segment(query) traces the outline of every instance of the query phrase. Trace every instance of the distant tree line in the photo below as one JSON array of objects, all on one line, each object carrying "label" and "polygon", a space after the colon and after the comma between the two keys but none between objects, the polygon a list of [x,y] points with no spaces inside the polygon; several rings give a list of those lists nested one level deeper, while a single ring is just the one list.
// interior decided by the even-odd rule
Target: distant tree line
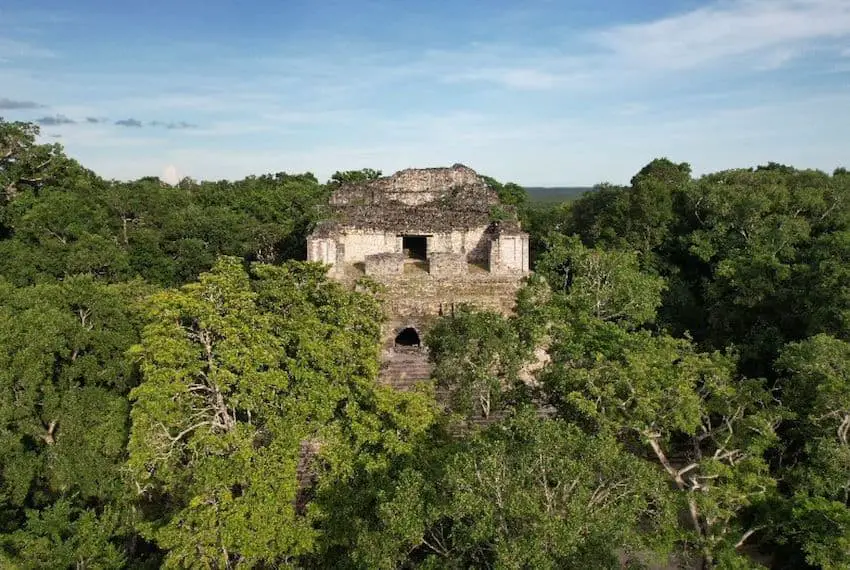
[{"label": "distant tree line", "polygon": [[36,125],[0,121],[0,566],[7,568],[639,568],[654,561],[687,568],[849,568],[850,547],[850,173],[840,168],[831,174],[775,164],[693,177],[689,165],[655,159],[624,186],[600,185],[576,201],[533,207],[522,186],[486,179],[505,204],[516,207],[532,241],[535,272],[520,292],[511,318],[466,307],[441,320],[427,333],[434,381],[412,392],[398,393],[377,383],[382,309],[367,281],[353,292],[326,278],[323,267],[302,261],[306,238],[336,185],[379,177],[377,170],[338,172],[324,185],[310,174],[253,176],[239,181],[161,183],[156,177],[127,182],[104,180],[65,155],[61,146],[38,144]]}]

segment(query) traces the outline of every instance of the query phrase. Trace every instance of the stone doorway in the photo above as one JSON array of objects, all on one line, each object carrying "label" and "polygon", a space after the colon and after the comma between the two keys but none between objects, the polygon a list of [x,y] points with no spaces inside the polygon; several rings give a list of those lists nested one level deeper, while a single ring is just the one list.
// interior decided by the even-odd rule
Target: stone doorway
[{"label": "stone doorway", "polygon": [[421,235],[404,235],[402,238],[402,248],[406,257],[412,259],[425,261],[427,258],[427,236]]}]

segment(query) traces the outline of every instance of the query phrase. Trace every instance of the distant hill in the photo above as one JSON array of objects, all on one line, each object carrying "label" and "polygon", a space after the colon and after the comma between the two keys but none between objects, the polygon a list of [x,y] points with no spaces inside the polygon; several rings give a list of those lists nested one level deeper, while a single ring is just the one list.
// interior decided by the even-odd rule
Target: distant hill
[{"label": "distant hill", "polygon": [[528,192],[531,202],[550,203],[554,203],[574,200],[578,198],[585,192],[592,190],[592,187],[527,187],[526,190]]}]

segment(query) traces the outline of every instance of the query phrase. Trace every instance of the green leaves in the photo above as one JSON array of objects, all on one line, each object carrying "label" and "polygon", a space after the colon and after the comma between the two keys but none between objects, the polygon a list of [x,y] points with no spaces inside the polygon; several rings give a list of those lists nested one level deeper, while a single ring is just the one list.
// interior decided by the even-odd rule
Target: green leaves
[{"label": "green leaves", "polygon": [[554,233],[549,239],[546,252],[540,256],[535,270],[545,278],[571,315],[582,315],[605,321],[617,322],[626,327],[632,328],[653,320],[657,308],[661,302],[661,293],[664,289],[664,280],[640,271],[637,256],[633,253],[617,250],[590,249],[583,246],[577,237],[568,238]]},{"label": "green leaves", "polygon": [[640,441],[646,448],[647,457],[663,469],[681,493],[681,497],[690,512],[694,544],[709,558],[740,539],[745,530],[738,527],[737,518],[745,508],[768,497],[775,483],[769,474],[764,454],[777,440],[774,431],[782,414],[772,408],[770,398],[757,381],[737,380],[733,377],[734,360],[718,354],[698,354],[688,342],[638,332],[628,332],[605,322],[572,329],[568,336],[553,347],[553,364],[543,377],[545,391],[561,416],[578,422],[594,433],[616,433],[627,440]]},{"label": "green leaves", "polygon": [[334,173],[328,183],[329,186],[338,186],[344,184],[348,184],[368,181],[377,179],[381,177],[382,171],[369,168],[364,168],[359,170],[343,171],[338,171]]},{"label": "green leaves", "polygon": [[845,446],[850,445],[850,378],[850,344],[826,335],[817,335],[802,342],[788,344],[777,361],[777,368],[786,372],[787,377],[784,381],[785,393],[791,407],[796,410],[803,422],[816,431],[807,436],[834,434],[837,442]]},{"label": "green leaves", "polygon": [[[653,162],[634,177],[629,188],[602,186],[570,207],[570,217],[549,240],[536,268],[554,288],[550,309],[533,308],[534,315],[551,319],[549,351],[553,363],[542,373],[543,387],[560,414],[592,431],[611,431],[641,440],[685,497],[694,532],[692,539],[704,560],[723,567],[739,565],[741,547],[752,540],[774,540],[791,546],[784,554],[827,567],[840,567],[843,560],[826,556],[826,543],[838,548],[846,532],[842,522],[824,531],[822,543],[808,529],[819,515],[842,521],[831,501],[846,505],[850,462],[844,435],[847,341],[846,233],[850,227],[850,181],[839,168],[833,175],[773,164],[753,170],[743,169],[714,173],[692,181],[688,167],[663,160]],[[579,274],[594,274],[585,260],[589,252],[609,259],[607,289],[588,285]],[[668,285],[652,295],[641,296],[638,267],[662,276]],[[622,308],[626,319],[608,318],[597,306]],[[611,246],[617,250],[589,250],[569,234],[576,231],[583,244]],[[655,322],[653,333],[639,330]],[[766,523],[774,515],[782,523]],[[811,498],[813,507],[799,507]]]},{"label": "green leaves", "polygon": [[83,510],[73,505],[71,500],[62,499],[39,511],[29,510],[24,528],[12,534],[0,537],[4,551],[14,553],[10,555],[0,552],[0,563],[9,568],[100,568],[116,570],[127,567],[128,561],[124,552],[113,540],[122,533],[123,526],[120,514],[109,505],[99,514],[90,509]]},{"label": "green leaves", "polygon": [[432,375],[439,387],[447,390],[452,410],[466,415],[486,418],[501,408],[504,394],[518,388],[520,368],[530,357],[530,348],[523,345],[512,321],[492,312],[475,311],[468,307],[462,307],[452,316],[441,319],[429,332],[426,341],[429,351],[429,356],[435,365]]},{"label": "green leaves", "polygon": [[[588,434],[610,434],[627,443],[637,460],[653,462],[676,489],[680,507],[690,515],[690,533],[682,536],[684,549],[693,551],[708,564],[720,563],[728,565],[744,563],[734,555],[743,538],[752,536],[741,516],[752,506],[771,498],[776,483],[770,474],[765,454],[778,442],[775,430],[783,416],[760,381],[737,378],[735,356],[701,352],[687,339],[675,339],[665,334],[639,329],[642,324],[653,321],[664,281],[641,272],[635,255],[620,251],[589,250],[577,240],[554,236],[538,267],[555,289],[549,302],[554,311],[532,310],[553,320],[549,328],[548,352],[552,361],[540,374],[542,396],[562,418],[583,427]],[[520,303],[521,310],[530,308],[529,303]]]},{"label": "green leaves", "polygon": [[493,178],[486,175],[484,178],[489,187],[496,191],[501,205],[522,209],[528,205],[529,199],[527,191],[521,186],[512,182],[502,184]]},{"label": "green leaves", "polygon": [[453,499],[447,509],[455,523],[452,536],[467,549],[466,556],[489,558],[496,566],[553,568],[574,566],[580,561],[596,560],[595,567],[616,567],[612,544],[627,552],[652,544],[651,534],[638,533],[638,520],[649,529],[666,522],[671,513],[663,510],[667,491],[663,482],[651,467],[624,452],[614,440],[605,436],[589,437],[576,428],[556,421],[537,419],[527,413],[497,429],[492,429],[471,442],[468,450],[458,455],[450,462],[446,476],[447,491]]},{"label": "green leaves", "polygon": [[[320,265],[291,262],[282,266],[256,265],[249,276],[237,258],[223,258],[197,283],[150,297],[142,343],[132,351],[140,363],[144,382],[134,390],[129,465],[139,493],[140,506],[151,513],[144,527],[146,535],[168,550],[165,566],[281,564],[314,550],[319,535],[312,522],[322,511],[304,514],[297,505],[310,476],[319,476],[318,486],[337,484],[358,469],[379,469],[393,456],[411,451],[406,441],[429,426],[431,413],[418,395],[394,394],[375,388],[380,310],[375,300],[327,280]],[[300,464],[313,472],[299,471]],[[318,454],[311,463],[309,454]]]},{"label": "green leaves", "polygon": [[787,345],[777,362],[777,369],[783,373],[781,384],[786,405],[795,412],[796,417],[789,425],[789,447],[797,454],[783,472],[793,495],[787,501],[788,514],[778,525],[777,533],[782,541],[796,545],[805,555],[806,562],[826,569],[841,568],[850,563],[850,457],[850,343],[826,335],[817,335],[804,341]]},{"label": "green leaves", "polygon": [[307,231],[318,215],[317,205],[324,201],[328,192],[311,174],[250,176],[243,180],[197,183],[186,178],[175,188],[152,176],[131,182],[105,181],[65,157],[58,145],[35,145],[38,126],[21,123],[7,123],[0,120],[0,273],[20,286],[86,272],[115,282],[137,276],[165,286],[190,282],[212,266],[219,255],[233,255],[264,262],[304,257]]},{"label": "green leaves", "polygon": [[[523,187],[487,179],[504,206],[494,217],[521,216],[538,260],[511,317],[465,309],[437,323],[427,336],[437,387],[455,411],[486,420],[487,428],[463,433],[426,392],[400,393],[376,385],[383,310],[367,285],[352,292],[327,279],[320,265],[285,261],[304,256],[305,237],[334,187],[381,177],[378,170],[338,172],[323,186],[311,174],[250,176],[240,181],[164,183],[153,176],[130,182],[104,181],[64,155],[61,146],[37,144],[38,126],[0,121],[0,563],[4,568],[155,567],[521,568],[608,567],[667,559],[701,558],[704,567],[747,568],[756,564],[742,554],[759,545],[794,567],[846,568],[850,562],[850,372],[850,176],[840,167],[831,175],[775,164],[692,177],[689,164],[655,159],[623,187],[601,185],[572,205],[532,212]],[[138,278],[179,289],[160,291]]]},{"label": "green leaves", "polygon": [[348,517],[351,560],[361,568],[397,568],[401,563],[424,568],[500,567],[505,568],[564,568],[590,564],[596,568],[619,568],[618,554],[628,558],[640,551],[645,557],[652,548],[663,558],[669,536],[665,531],[674,516],[665,482],[650,465],[629,455],[614,439],[606,436],[589,436],[564,422],[541,419],[528,409],[461,442],[433,440],[405,463],[392,478],[372,481],[380,487],[373,495],[377,507]]},{"label": "green leaves", "polygon": [[24,567],[61,567],[82,564],[122,567],[122,552],[112,541],[131,534],[131,524],[122,511],[124,490],[121,469],[125,456],[129,406],[126,395],[137,379],[134,369],[122,353],[138,339],[135,300],[152,289],[139,283],[104,285],[88,277],[75,277],[62,283],[19,288],[0,282],[0,480],[0,508],[4,521],[0,529],[0,540],[10,564],[20,564]]}]

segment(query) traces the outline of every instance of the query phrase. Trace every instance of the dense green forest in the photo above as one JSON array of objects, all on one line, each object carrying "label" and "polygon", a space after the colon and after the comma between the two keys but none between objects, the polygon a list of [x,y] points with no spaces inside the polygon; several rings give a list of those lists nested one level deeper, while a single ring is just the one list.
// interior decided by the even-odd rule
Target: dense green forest
[{"label": "dense green forest", "polygon": [[[489,179],[506,203],[517,206],[532,241],[534,268],[510,318],[468,307],[439,321],[426,335],[434,370],[432,385],[404,394],[376,384],[382,309],[369,287],[349,290],[326,278],[322,267],[302,261],[306,236],[336,184],[379,175],[371,169],[338,173],[325,184],[309,173],[254,176],[239,181],[162,183],[157,177],[125,182],[104,180],[67,156],[59,145],[40,144],[36,125],[0,121],[0,568],[287,568],[639,568],[655,564],[692,568],[850,568],[850,173],[841,168],[830,174],[775,164],[693,177],[689,165],[655,159],[624,186],[600,185],[574,201],[532,207],[523,188]],[[486,415],[493,421],[478,430],[459,429],[460,420]]]}]

